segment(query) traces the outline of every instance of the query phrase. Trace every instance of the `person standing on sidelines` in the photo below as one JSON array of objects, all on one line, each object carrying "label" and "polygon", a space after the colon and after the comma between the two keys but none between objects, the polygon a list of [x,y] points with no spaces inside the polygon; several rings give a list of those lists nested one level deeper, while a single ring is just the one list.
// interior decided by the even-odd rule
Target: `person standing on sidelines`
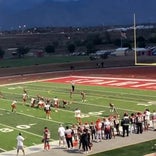
[{"label": "person standing on sidelines", "polygon": [[102,135],[101,131],[102,125],[101,119],[98,119],[96,122],[95,126],[96,132],[96,142],[99,142],[100,141],[101,143],[102,139]]},{"label": "person standing on sidelines", "polygon": [[73,142],[72,138],[73,136],[73,132],[71,128],[68,127],[70,126],[66,126],[65,135],[68,148],[68,149],[73,148]]},{"label": "person standing on sidelines", "polygon": [[144,118],[142,113],[140,112],[138,112],[136,116],[136,124],[137,134],[142,134],[143,132],[143,126]]},{"label": "person standing on sidelines", "polygon": [[50,150],[50,143],[49,145],[50,137],[50,132],[48,128],[46,126],[44,129],[43,136],[44,150]]},{"label": "person standing on sidelines", "polygon": [[65,129],[61,123],[58,129],[59,143],[60,148],[61,146],[62,142],[63,143],[63,147],[65,147]]},{"label": "person standing on sidelines", "polygon": [[146,131],[147,130],[148,132],[150,124],[151,111],[150,113],[149,109],[145,109],[145,111],[143,115],[144,117],[144,130]]},{"label": "person standing on sidelines", "polygon": [[153,112],[151,116],[153,126],[153,130],[156,131],[156,111],[154,109]]},{"label": "person standing on sidelines", "polygon": [[124,115],[121,121],[121,125],[123,129],[123,137],[125,137],[125,133],[126,133],[128,137],[129,135],[129,131],[130,119],[128,113],[124,113]]},{"label": "person standing on sidelines", "polygon": [[22,135],[22,133],[19,133],[19,134],[16,139],[17,141],[17,156],[19,155],[19,150],[22,150],[24,156],[25,156],[24,143],[23,143],[25,139]]}]

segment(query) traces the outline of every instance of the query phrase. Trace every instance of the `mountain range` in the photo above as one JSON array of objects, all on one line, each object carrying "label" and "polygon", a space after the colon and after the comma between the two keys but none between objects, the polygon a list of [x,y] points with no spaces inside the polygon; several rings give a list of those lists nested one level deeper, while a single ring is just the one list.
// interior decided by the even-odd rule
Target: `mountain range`
[{"label": "mountain range", "polygon": [[97,0],[0,0],[0,27],[3,31],[3,29],[17,29],[21,26],[32,27],[36,27],[59,26],[93,26],[106,25],[104,26],[111,25],[133,25],[133,15],[135,12],[136,18],[136,22],[140,24],[143,23],[156,23],[156,15],[155,10],[156,4],[156,0]]}]

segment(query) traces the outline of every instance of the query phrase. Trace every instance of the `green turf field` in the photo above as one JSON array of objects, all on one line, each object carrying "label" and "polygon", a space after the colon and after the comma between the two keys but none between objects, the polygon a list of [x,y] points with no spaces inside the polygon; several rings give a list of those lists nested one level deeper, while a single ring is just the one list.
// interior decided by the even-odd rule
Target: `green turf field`
[{"label": "green turf field", "polygon": [[89,57],[87,56],[60,56],[50,55],[52,56],[47,56],[36,58],[38,57],[26,57],[26,56],[23,58],[6,59],[2,59],[1,62],[0,66],[1,68],[16,67],[28,66],[35,65],[47,64],[64,63],[77,62],[84,61],[88,60],[89,62]]},{"label": "green turf field", "polygon": [[[0,137],[2,141],[0,143],[0,151],[7,151],[16,148],[16,137],[20,131],[22,132],[24,137],[26,138],[25,143],[26,146],[30,146],[41,143],[43,132],[44,127],[46,126],[50,129],[52,138],[54,140],[58,140],[57,131],[60,122],[64,125],[71,125],[76,122],[74,116],[74,112],[75,108],[79,107],[84,115],[83,122],[88,122],[95,121],[101,117],[110,115],[109,106],[109,101],[115,104],[118,113],[122,116],[125,111],[130,113],[140,111],[144,111],[147,107],[152,112],[155,107],[156,103],[156,91],[127,89],[123,88],[114,88],[95,86],[89,86],[77,85],[76,90],[71,101],[69,92],[71,88],[70,84],[63,84],[47,82],[30,82],[28,83],[17,84],[11,85],[1,86],[0,90],[4,97],[5,98],[0,98]],[[71,103],[65,108],[60,108],[58,112],[55,112],[53,108],[52,109],[51,119],[46,119],[45,112],[41,109],[36,108],[32,108],[29,106],[31,97],[36,97],[38,95],[52,99],[56,96],[61,100],[64,99],[69,101]],[[23,105],[22,97],[23,91],[24,87],[28,92],[29,97],[26,105]],[[12,114],[11,110],[11,104],[13,100],[17,100],[17,112]],[[86,102],[82,102],[80,92],[83,91],[86,93]]]}]

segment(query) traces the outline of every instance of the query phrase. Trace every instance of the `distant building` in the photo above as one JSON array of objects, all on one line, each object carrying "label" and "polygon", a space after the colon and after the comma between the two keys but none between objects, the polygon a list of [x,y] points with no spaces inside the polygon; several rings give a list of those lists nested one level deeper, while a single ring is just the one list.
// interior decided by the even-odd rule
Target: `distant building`
[{"label": "distant building", "polygon": [[[143,55],[148,55],[148,56],[152,55],[152,51],[150,49],[142,48],[136,48],[136,52],[138,56]],[[135,52],[135,49],[132,50]]]},{"label": "distant building", "polygon": [[127,47],[123,47],[125,48],[117,48],[113,53],[112,51],[111,56],[123,56],[132,55],[133,53],[133,51]]}]

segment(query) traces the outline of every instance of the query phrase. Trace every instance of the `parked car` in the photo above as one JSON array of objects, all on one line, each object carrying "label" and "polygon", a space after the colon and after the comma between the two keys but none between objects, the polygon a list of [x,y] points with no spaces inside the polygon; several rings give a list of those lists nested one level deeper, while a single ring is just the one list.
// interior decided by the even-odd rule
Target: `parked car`
[{"label": "parked car", "polygon": [[155,48],[152,52],[152,55],[156,56],[156,50]]},{"label": "parked car", "polygon": [[89,56],[90,60],[96,60],[101,58],[100,55],[94,54],[96,53],[91,53]]}]

